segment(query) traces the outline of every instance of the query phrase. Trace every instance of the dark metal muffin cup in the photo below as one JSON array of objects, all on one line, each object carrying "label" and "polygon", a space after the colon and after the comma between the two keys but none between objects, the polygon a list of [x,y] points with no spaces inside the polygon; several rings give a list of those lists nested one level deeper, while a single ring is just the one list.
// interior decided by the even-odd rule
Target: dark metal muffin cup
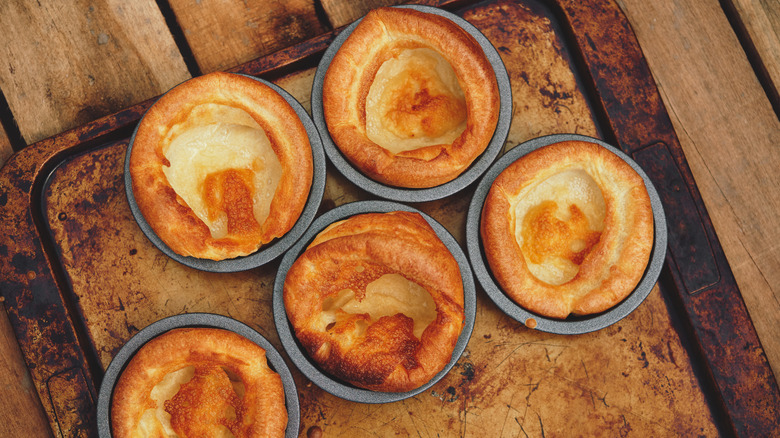
[{"label": "dark metal muffin cup", "polygon": [[[467,217],[467,251],[477,278],[487,294],[503,312],[517,321],[540,331],[561,334],[580,334],[599,330],[615,323],[625,317],[642,303],[658,280],[665,258],[667,242],[667,226],[664,211],[657,191],[644,171],[629,157],[623,152],[600,140],[585,136],[570,134],[561,134],[541,137],[521,144],[508,151],[489,169],[479,184],[471,201]],[[599,314],[578,316],[571,316],[565,319],[548,318],[528,311],[517,304],[505,294],[492,275],[488,263],[484,256],[480,234],[480,224],[483,205],[493,182],[500,173],[519,158],[539,148],[556,143],[571,140],[584,141],[599,145],[609,150],[629,164],[643,179],[650,198],[654,221],[654,242],[647,268],[643,276],[633,292],[622,301],[611,308]]]},{"label": "dark metal muffin cup", "polygon": [[228,330],[238,334],[257,344],[265,350],[269,367],[279,374],[283,383],[288,420],[285,437],[290,438],[297,437],[300,424],[300,409],[296,386],[291,373],[282,357],[272,344],[256,331],[244,324],[231,318],[220,315],[205,313],[191,313],[173,316],[160,320],[148,326],[137,333],[121,348],[108,367],[101,383],[98,398],[97,414],[98,436],[102,438],[108,438],[112,436],[111,430],[110,409],[114,388],[125,367],[142,346],[155,337],[176,328],[191,327],[197,327],[216,328]]},{"label": "dark metal muffin cup", "polygon": [[[273,302],[273,311],[275,324],[283,346],[291,360],[306,377],[322,389],[336,396],[346,400],[363,403],[386,403],[402,400],[419,394],[430,388],[448,373],[456,363],[466,348],[473,330],[476,313],[476,289],[467,257],[454,238],[443,226],[427,215],[409,206],[388,201],[362,201],[343,205],[327,212],[316,219],[305,235],[283,257],[274,283]],[[342,220],[354,215],[372,212],[386,213],[393,211],[406,211],[420,213],[431,226],[456,260],[460,268],[464,291],[464,327],[457,341],[450,362],[427,383],[413,390],[406,392],[380,392],[359,388],[331,376],[320,369],[299,344],[287,316],[283,298],[284,283],[287,273],[292,265],[318,233],[334,222]]]},{"label": "dark metal muffin cup", "polygon": [[403,5],[396,7],[413,9],[442,16],[451,20],[476,39],[493,68],[497,80],[500,99],[499,117],[494,134],[486,149],[460,176],[449,182],[429,188],[416,189],[395,187],[378,182],[368,177],[345,158],[330,136],[324,117],[322,97],[322,88],[325,75],[336,52],[362,19],[356,21],[348,26],[335,38],[322,57],[315,73],[311,95],[312,117],[321,134],[326,155],[340,173],[355,184],[370,193],[385,199],[403,202],[422,202],[440,199],[458,192],[477,180],[488,168],[500,153],[508,135],[512,117],[512,95],[509,76],[497,50],[477,28],[457,15],[434,7],[418,5]]},{"label": "dark metal muffin cup", "polygon": [[315,216],[323,197],[326,178],[325,157],[319,132],[306,111],[294,97],[273,83],[252,76],[242,75],[249,77],[270,87],[284,98],[296,112],[306,131],[311,145],[313,165],[312,183],[307,201],[301,214],[295,224],[286,234],[263,246],[256,252],[246,256],[216,261],[180,255],[168,247],[157,235],[141,213],[134,196],[132,186],[132,179],[129,168],[130,157],[136,133],[138,128],[135,129],[128,145],[125,161],[124,181],[126,193],[132,215],[147,238],[161,251],[171,258],[182,264],[195,269],[211,272],[237,272],[247,270],[261,266],[275,259],[285,252],[301,236],[311,223]]}]

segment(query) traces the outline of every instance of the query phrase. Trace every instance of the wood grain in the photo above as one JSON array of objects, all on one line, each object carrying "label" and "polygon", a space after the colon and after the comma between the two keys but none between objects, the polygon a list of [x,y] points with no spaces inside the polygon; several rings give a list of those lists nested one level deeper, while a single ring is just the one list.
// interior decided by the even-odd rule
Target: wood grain
[{"label": "wood grain", "polygon": [[739,23],[743,27],[750,44],[755,51],[757,67],[763,70],[760,74],[765,74],[769,84],[771,98],[775,99],[775,111],[779,111],[780,101],[780,54],[780,2],[768,0],[753,1],[743,0],[730,0],[730,4],[733,8]]},{"label": "wood grain", "polygon": [[717,0],[683,0],[672,3],[645,2],[638,0],[619,0],[620,4],[634,28],[720,239],[770,363],[776,376],[780,375],[780,237],[778,217],[780,210],[780,149],[780,124]]},{"label": "wood grain", "polygon": [[337,28],[348,24],[360,18],[371,10],[379,7],[396,5],[410,2],[407,0],[363,0],[353,1],[331,0],[321,0],[322,7],[327,15],[333,28]]},{"label": "wood grain", "polygon": [[287,1],[271,0],[206,0],[194,2],[189,0],[171,0],[170,5],[202,73],[208,73],[229,68],[321,34],[328,29],[318,19],[312,0],[291,0]]},{"label": "wood grain", "polygon": [[0,53],[6,65],[0,71],[0,85],[24,139],[29,144],[127,107],[157,95],[190,76],[154,0],[125,1],[113,0],[94,2],[87,0],[64,2],[53,0],[42,0],[38,2],[12,1],[0,3],[0,27],[5,35],[0,40]]}]

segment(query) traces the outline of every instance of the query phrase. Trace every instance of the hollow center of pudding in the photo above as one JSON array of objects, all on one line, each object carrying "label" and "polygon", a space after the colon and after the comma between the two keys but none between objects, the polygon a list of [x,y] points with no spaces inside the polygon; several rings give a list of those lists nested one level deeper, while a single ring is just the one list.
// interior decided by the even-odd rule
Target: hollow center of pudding
[{"label": "hollow center of pudding", "polygon": [[391,316],[401,313],[412,319],[414,323],[413,333],[419,340],[427,326],[434,321],[437,315],[435,303],[427,290],[418,284],[408,280],[400,274],[385,274],[367,285],[363,299],[358,300],[353,290],[345,289],[339,292],[336,296],[326,299],[323,305],[323,313],[333,315],[338,309],[349,314],[368,314],[372,322],[386,316]]},{"label": "hollow center of pudding", "polygon": [[450,144],[464,132],[466,126],[467,112],[464,94],[452,66],[435,50],[424,48],[402,50],[396,57],[387,60],[379,67],[366,99],[366,134],[371,141],[394,154],[439,144]]},{"label": "hollow center of pudding", "polygon": [[553,285],[560,285],[573,279],[577,274],[583,261],[599,241],[604,225],[606,206],[601,190],[595,180],[586,172],[580,169],[569,169],[552,175],[542,182],[522,192],[515,207],[515,236],[529,270],[540,281]]},{"label": "hollow center of pudding", "polygon": [[142,436],[148,436],[159,424],[168,436],[211,436],[224,438],[235,437],[229,429],[237,424],[237,412],[236,408],[244,394],[246,388],[235,374],[217,365],[199,365],[198,367],[188,366],[168,374],[152,389],[150,397],[156,402],[156,407],[145,411],[141,418],[138,429],[142,432]]},{"label": "hollow center of pudding", "polygon": [[282,174],[282,167],[263,129],[247,112],[239,108],[218,104],[202,104],[195,107],[184,121],[175,125],[168,134],[168,145],[162,151],[170,166],[163,166],[163,172],[174,191],[208,227],[213,238],[222,238],[230,232],[240,232],[259,227],[268,217],[271,203]]}]

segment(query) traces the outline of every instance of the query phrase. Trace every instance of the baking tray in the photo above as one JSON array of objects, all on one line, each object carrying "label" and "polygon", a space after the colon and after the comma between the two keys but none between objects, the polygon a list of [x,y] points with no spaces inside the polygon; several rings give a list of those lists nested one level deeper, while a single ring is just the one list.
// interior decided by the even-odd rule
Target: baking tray
[{"label": "baking tray", "polygon": [[[573,430],[582,435],[709,435],[771,436],[780,434],[779,390],[645,60],[628,23],[616,2],[605,0],[496,0],[479,2],[424,2],[461,15],[491,41],[503,60],[511,81],[514,110],[505,150],[530,139],[549,134],[576,133],[598,138],[621,149],[638,163],[656,186],[667,216],[668,236],[667,255],[658,285],[632,313],[610,327],[580,335],[558,335],[529,329],[506,315],[478,287],[475,326],[465,352],[447,375],[422,394],[394,403],[365,404],[346,401],[321,390],[296,369],[283,351],[272,319],[272,288],[279,258],[255,269],[233,273],[202,272],[176,263],[149,243],[133,219],[124,194],[122,165],[129,137],[151,100],[34,144],[11,157],[0,172],[0,290],[35,388],[55,436],[96,436],[97,391],[109,362],[130,337],[160,318],[184,313],[207,312],[229,316],[252,327],[282,352],[295,378],[301,409],[301,432],[317,426],[329,435],[514,436],[568,435]],[[318,61],[338,34],[336,30],[231,70],[276,82],[305,103]],[[414,205],[442,224],[465,249],[465,215],[475,190],[473,183],[455,195]],[[320,213],[350,201],[376,199],[329,167]]]}]

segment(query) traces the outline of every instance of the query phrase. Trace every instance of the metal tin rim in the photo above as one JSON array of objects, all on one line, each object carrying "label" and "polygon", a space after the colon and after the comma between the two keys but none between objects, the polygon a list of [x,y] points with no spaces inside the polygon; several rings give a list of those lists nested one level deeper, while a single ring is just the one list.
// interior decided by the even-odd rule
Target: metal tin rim
[{"label": "metal tin rim", "polygon": [[[530,318],[536,321],[534,329],[546,332],[560,334],[582,334],[602,329],[619,321],[638,307],[649,294],[657,281],[664,263],[667,244],[667,226],[663,207],[657,191],[649,178],[639,165],[623,152],[605,142],[588,136],[572,134],[557,134],[537,138],[523,143],[505,153],[486,173],[478,185],[469,207],[466,224],[467,240],[467,249],[477,280],[494,303],[507,315],[524,325]],[[621,302],[604,312],[589,316],[570,317],[564,320],[549,318],[528,311],[518,305],[505,294],[495,281],[484,257],[479,230],[483,205],[493,181],[507,167],[516,160],[532,151],[551,144],[570,140],[584,141],[597,144],[609,150],[629,164],[643,179],[649,195],[654,219],[654,242],[648,265],[643,276],[633,292]]]},{"label": "metal tin rim", "polygon": [[414,9],[423,12],[432,13],[450,19],[475,38],[483,50],[495,73],[498,85],[500,100],[499,117],[494,134],[485,151],[459,176],[453,180],[435,187],[419,189],[400,188],[380,183],[366,176],[349,162],[340,151],[331,138],[324,117],[322,102],[322,87],[326,71],[339,48],[363,18],[357,20],[342,30],[325,52],[316,70],[311,93],[312,117],[321,134],[326,155],[334,166],[348,179],[361,188],[377,196],[390,200],[405,202],[422,202],[440,199],[458,192],[477,180],[490,166],[502,150],[510,129],[512,114],[512,92],[508,73],[498,52],[486,37],[473,25],[459,16],[435,7],[418,5],[402,5],[393,7]]},{"label": "metal tin rim", "polygon": [[[476,289],[468,259],[456,240],[443,226],[429,216],[411,207],[391,201],[360,201],[343,205],[327,212],[316,219],[303,238],[286,253],[282,260],[274,283],[273,300],[273,311],[276,328],[284,348],[291,360],[305,376],[323,390],[343,399],[356,402],[373,404],[393,402],[412,397],[425,391],[435,384],[451,370],[465,350],[473,330],[476,313]],[[283,287],[287,272],[311,240],[330,223],[358,214],[372,212],[389,212],[398,210],[420,213],[431,226],[450,251],[460,267],[464,290],[464,327],[457,341],[450,362],[427,383],[411,391],[398,393],[373,391],[355,387],[331,377],[318,368],[298,344],[286,314],[283,298]]]},{"label": "metal tin rim", "polygon": [[143,216],[135,200],[132,188],[132,180],[129,169],[130,156],[138,126],[135,128],[128,144],[124,167],[124,176],[125,190],[132,215],[147,238],[161,251],[169,257],[186,266],[208,272],[238,272],[262,266],[280,256],[301,237],[315,217],[323,196],[326,178],[325,156],[319,131],[301,104],[291,95],[279,86],[260,78],[241,74],[270,87],[284,98],[293,108],[307,132],[312,152],[313,168],[312,183],[307,201],[301,214],[295,224],[286,234],[267,245],[262,246],[258,251],[246,256],[216,261],[180,255],[168,247],[157,235]]},{"label": "metal tin rim", "polygon": [[175,328],[190,327],[210,327],[230,330],[250,340],[264,349],[270,366],[280,375],[284,389],[288,420],[285,437],[290,438],[297,437],[300,424],[300,407],[295,383],[292,375],[283,358],[273,345],[259,333],[245,324],[225,316],[207,313],[192,313],[172,316],[154,322],[137,333],[123,346],[112,360],[104,375],[100,388],[98,398],[97,414],[98,436],[102,438],[112,437],[109,411],[114,387],[125,366],[140,348],[153,338]]}]

